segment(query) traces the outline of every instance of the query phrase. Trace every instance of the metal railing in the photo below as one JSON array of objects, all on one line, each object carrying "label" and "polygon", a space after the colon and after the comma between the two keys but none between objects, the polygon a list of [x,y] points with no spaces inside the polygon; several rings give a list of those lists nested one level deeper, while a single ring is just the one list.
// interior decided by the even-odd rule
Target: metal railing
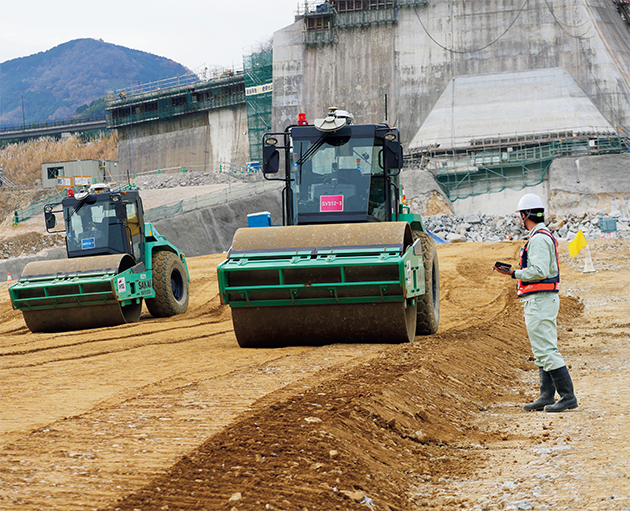
[{"label": "metal railing", "polygon": [[340,28],[344,28],[365,25],[387,23],[391,23],[397,20],[397,14],[396,9],[367,10],[343,13],[335,14],[334,19],[334,26]]},{"label": "metal railing", "polygon": [[408,154],[436,151],[443,152],[461,150],[470,150],[477,149],[482,150],[489,147],[506,147],[520,144],[549,142],[570,139],[599,139],[620,137],[618,131],[608,126],[587,126],[589,127],[523,132],[489,134],[474,137],[468,136],[446,137],[422,141],[420,146],[409,147]]},{"label": "metal railing", "polygon": [[518,190],[538,184],[543,181],[552,161],[557,158],[580,155],[596,155],[618,153],[628,150],[627,141],[609,129],[593,130],[553,132],[527,135],[488,137],[471,140],[469,146],[446,149],[442,149],[438,146],[427,148],[424,153],[405,155],[405,167],[419,167],[431,172],[451,201],[487,193],[499,192],[507,188]]},{"label": "metal railing", "polygon": [[56,127],[71,126],[79,124],[86,124],[86,123],[102,121],[106,120],[106,114],[87,117],[67,119],[62,120],[35,122],[23,123],[18,125],[4,126],[0,126],[0,132],[20,132],[30,130],[35,130],[43,128]]},{"label": "metal railing", "polygon": [[183,75],[163,79],[152,82],[133,84],[126,87],[107,92],[105,99],[107,103],[122,99],[128,99],[133,96],[137,96],[180,87],[184,87],[195,83],[224,79],[244,74],[242,68],[235,68],[213,67],[202,66]]}]

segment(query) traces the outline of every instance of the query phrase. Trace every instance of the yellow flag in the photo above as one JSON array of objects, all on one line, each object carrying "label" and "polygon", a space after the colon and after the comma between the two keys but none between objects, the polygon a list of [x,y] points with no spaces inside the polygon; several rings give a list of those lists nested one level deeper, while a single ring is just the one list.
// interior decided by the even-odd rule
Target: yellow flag
[{"label": "yellow flag", "polygon": [[572,258],[575,258],[583,248],[587,246],[587,242],[581,229],[580,229],[575,237],[568,245],[569,252]]}]

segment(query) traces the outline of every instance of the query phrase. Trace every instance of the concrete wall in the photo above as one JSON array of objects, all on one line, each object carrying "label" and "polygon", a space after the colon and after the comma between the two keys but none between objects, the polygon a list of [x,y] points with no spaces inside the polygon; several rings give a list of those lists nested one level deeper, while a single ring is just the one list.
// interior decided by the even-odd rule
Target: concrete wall
[{"label": "concrete wall", "polygon": [[591,210],[598,210],[608,214],[618,211],[627,217],[630,203],[630,153],[619,155],[605,155],[593,157],[582,157],[564,158],[556,160],[552,163],[549,174],[549,187],[551,191],[549,198],[549,206],[552,211],[573,212],[579,212]]},{"label": "concrete wall", "polygon": [[534,193],[540,196],[544,203],[548,205],[550,196],[549,183],[544,180],[541,184],[521,190],[517,191],[506,189],[500,192],[480,195],[457,200],[451,204],[452,209],[455,214],[464,215],[472,213],[479,214],[483,212],[495,215],[506,215],[514,213],[519,200],[525,193]]},{"label": "concrete wall", "polygon": [[124,174],[128,171],[133,174],[156,170],[183,166],[196,170],[213,170],[222,162],[234,162],[243,163],[249,160],[249,144],[247,134],[247,115],[245,105],[182,116],[164,121],[153,121],[118,129],[119,138],[118,151],[119,167]]},{"label": "concrete wall", "polygon": [[[611,0],[488,0],[472,2],[464,0],[440,0],[423,7],[398,8],[398,23],[386,25],[338,29],[335,43],[320,47],[307,47],[302,44],[302,20],[274,34],[274,87],[273,126],[278,130],[295,120],[298,112],[305,111],[309,119],[323,116],[327,107],[332,105],[352,111],[357,122],[375,122],[384,120],[384,95],[388,94],[388,119],[400,128],[403,145],[408,145],[453,77],[459,76],[503,73],[559,67],[565,69],[611,124],[630,123],[630,78],[630,45],[627,28]],[[510,116],[508,112],[497,112],[497,116]]]},{"label": "concrete wall", "polygon": [[209,208],[194,211],[158,221],[154,223],[159,233],[165,236],[188,256],[196,256],[227,251],[230,247],[234,234],[238,228],[247,227],[247,214],[265,211],[271,213],[273,224],[282,224],[281,194],[279,190],[267,192],[254,196],[241,199],[237,202],[220,205]]}]

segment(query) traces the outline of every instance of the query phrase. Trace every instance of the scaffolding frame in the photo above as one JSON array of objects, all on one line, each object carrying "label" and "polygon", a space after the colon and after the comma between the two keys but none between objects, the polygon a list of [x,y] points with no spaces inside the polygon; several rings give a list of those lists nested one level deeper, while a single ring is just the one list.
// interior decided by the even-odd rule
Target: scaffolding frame
[{"label": "scaffolding frame", "polygon": [[477,195],[500,192],[508,188],[516,191],[543,183],[553,159],[570,156],[611,154],[629,151],[628,139],[618,133],[606,129],[577,132],[570,130],[562,130],[555,132],[477,138],[469,140],[469,145],[447,148],[442,148],[436,145],[413,151],[405,156],[405,168],[424,168],[434,175],[435,179],[452,202]]},{"label": "scaffolding frame", "polygon": [[273,49],[265,49],[258,52],[244,56],[244,72],[249,145],[251,161],[260,161],[262,157],[262,137],[265,132],[271,131],[273,83]]},{"label": "scaffolding frame", "polygon": [[303,18],[304,22],[303,43],[308,46],[320,46],[334,43],[337,29],[347,29],[364,26],[396,23],[398,18],[398,8],[424,6],[429,5],[429,0],[333,0],[317,1],[307,0],[298,6],[298,18]]}]

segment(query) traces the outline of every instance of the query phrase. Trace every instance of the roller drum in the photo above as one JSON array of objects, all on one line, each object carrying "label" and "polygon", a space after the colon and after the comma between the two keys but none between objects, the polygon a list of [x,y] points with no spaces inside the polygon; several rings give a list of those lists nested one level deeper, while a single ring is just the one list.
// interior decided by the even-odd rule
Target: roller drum
[{"label": "roller drum", "polygon": [[[417,311],[415,301],[402,298],[400,301],[382,301],[366,303],[254,307],[250,306],[236,306],[231,308],[234,329],[240,347],[265,348],[296,345],[320,345],[336,343],[398,343],[412,341],[415,335]],[[316,248],[320,251],[349,248],[399,246],[401,255],[412,242],[412,235],[408,222],[385,222],[383,223],[322,225],[240,229],[235,234],[231,250],[241,252],[287,251]],[[392,266],[369,267],[371,280],[391,280]],[[244,272],[240,278],[264,285],[265,271]],[[308,282],[317,282],[316,271],[320,271],[325,278],[325,270],[311,269],[308,273]]]},{"label": "roller drum", "polygon": [[271,307],[232,307],[232,319],[237,340],[240,347],[263,348],[308,345],[315,346],[339,343],[402,343],[412,341],[415,335],[417,307],[400,301],[390,303],[381,303]]},{"label": "roller drum", "polygon": [[[112,326],[139,321],[142,309],[142,301],[122,307],[120,302],[110,303],[92,303],[87,300],[77,307],[76,300],[64,297],[64,288],[67,288],[69,293],[75,293],[79,285],[69,278],[74,275],[91,278],[95,281],[82,285],[94,292],[111,293],[111,278],[134,266],[134,259],[128,253],[90,257],[33,262],[28,264],[20,277],[20,281],[31,279],[45,279],[56,280],[68,278],[67,286],[57,287],[50,286],[47,294],[51,296],[49,308],[33,310],[26,308],[22,310],[26,324],[31,332],[59,332]],[[19,292],[22,298],[32,293],[34,297],[39,291],[25,283]]]},{"label": "roller drum", "polygon": [[237,230],[233,239],[232,250],[243,251],[277,249],[288,249],[338,247],[399,245],[406,247],[412,244],[412,234],[408,222],[376,222],[374,223],[340,224],[326,224],[264,228],[245,228]]}]

